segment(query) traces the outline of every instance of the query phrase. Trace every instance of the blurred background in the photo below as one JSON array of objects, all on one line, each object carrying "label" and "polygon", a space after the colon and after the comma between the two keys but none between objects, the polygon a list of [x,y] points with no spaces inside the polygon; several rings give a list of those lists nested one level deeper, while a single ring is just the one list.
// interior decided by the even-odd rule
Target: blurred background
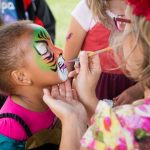
[{"label": "blurred background", "polygon": [[53,15],[55,16],[56,22],[56,38],[55,45],[56,45],[61,48],[64,48],[64,45],[67,32],[70,22],[71,16],[71,12],[74,8],[76,5],[80,0],[47,0],[47,2],[49,5],[49,6],[52,11]]}]

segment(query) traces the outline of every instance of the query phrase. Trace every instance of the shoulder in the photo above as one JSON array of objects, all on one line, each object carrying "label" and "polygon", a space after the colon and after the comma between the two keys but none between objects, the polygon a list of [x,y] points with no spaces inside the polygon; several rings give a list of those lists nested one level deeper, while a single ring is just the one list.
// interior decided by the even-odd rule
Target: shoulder
[{"label": "shoulder", "polygon": [[113,111],[119,116],[131,116],[138,115],[140,118],[140,116],[143,117],[150,117],[150,99],[146,100],[142,99],[141,100],[137,100],[135,101],[131,104],[127,104],[115,107],[114,109],[113,107]]},{"label": "shoulder", "polygon": [[[115,149],[116,146],[116,149],[120,141],[120,139],[123,139],[127,145],[133,149],[133,142],[134,142],[130,132],[121,126],[120,122],[116,114],[112,108],[105,102],[104,101],[100,101],[97,106],[95,113],[92,120],[92,123],[81,140],[81,144],[83,147],[87,147],[90,149],[94,149],[92,148],[99,149]],[[125,139],[129,139],[129,141],[127,140]]]},{"label": "shoulder", "polygon": [[0,134],[4,135],[12,139],[21,140],[23,140],[27,138],[27,137],[26,133],[24,129],[20,123],[14,119],[10,118],[1,118],[0,121]]},{"label": "shoulder", "polygon": [[86,0],[81,0],[76,6],[74,10],[73,9],[73,13],[74,11],[85,12],[86,11],[87,12],[91,11],[90,10],[87,4]]},{"label": "shoulder", "polygon": [[91,11],[88,6],[85,0],[81,0],[77,5],[73,11],[72,12],[73,19],[74,17],[76,21],[81,25],[83,29],[87,31],[90,27],[91,22],[93,19]]}]

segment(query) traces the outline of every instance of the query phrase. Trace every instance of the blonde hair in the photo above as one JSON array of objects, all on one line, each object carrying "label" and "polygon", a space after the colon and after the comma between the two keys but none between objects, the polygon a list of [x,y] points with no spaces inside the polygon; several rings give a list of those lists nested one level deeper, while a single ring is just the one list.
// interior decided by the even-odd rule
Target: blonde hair
[{"label": "blonde hair", "polygon": [[109,7],[109,3],[107,3],[111,0],[87,0],[87,5],[88,3],[89,8],[92,12],[93,16],[96,20],[100,20],[103,24],[107,24],[108,22],[106,11]]},{"label": "blonde hair", "polygon": [[142,47],[142,50],[144,58],[143,62],[139,67],[139,78],[140,76],[139,81],[140,79],[143,83],[143,85],[150,89],[150,29],[149,31],[150,27],[150,21],[147,21],[145,17],[135,17],[135,24],[134,24],[136,29],[137,29],[139,34],[138,35],[138,40],[136,44],[140,43]]},{"label": "blonde hair", "polygon": [[[140,80],[143,85],[143,86],[150,89],[150,29],[150,21],[146,20],[146,18],[142,16],[139,16],[131,15],[132,29],[129,34],[135,34],[137,39],[134,47],[133,50],[138,46],[140,46],[142,51],[143,55],[144,58],[142,63],[138,65],[138,74],[136,78],[139,82]],[[132,9],[129,5],[128,7],[128,12],[129,10],[132,14]]]},{"label": "blonde hair", "polygon": [[[144,88],[146,88],[150,89],[150,29],[150,21],[148,20],[146,20],[146,18],[142,16],[136,16],[132,14],[132,9],[129,5],[127,8],[131,15],[131,22],[132,27],[130,31],[126,32],[126,33],[123,37],[123,35],[118,36],[117,39],[117,40],[112,39],[114,36],[113,34],[111,38],[112,45],[112,46],[118,43],[122,43],[120,45],[120,47],[118,47],[118,52],[121,47],[122,47],[123,41],[127,38],[132,34],[135,38],[135,42],[133,47],[130,48],[132,49],[130,54],[138,47],[140,46],[141,49],[140,49],[143,55],[143,59],[142,63],[138,65],[138,70],[137,68],[138,73],[135,78],[135,80],[140,81],[142,84]],[[150,137],[148,136],[140,140],[137,140],[139,147],[140,150],[149,150],[150,144]],[[123,61],[122,63],[124,63]]]},{"label": "blonde hair", "polygon": [[[129,5],[127,8],[131,15],[131,21],[132,25],[131,30],[127,32],[123,37],[123,35],[119,35],[117,38],[113,39],[114,35],[111,35],[111,39],[110,42],[112,46],[116,44],[121,43],[119,49],[118,47],[118,51],[123,48],[122,47],[123,41],[125,41],[126,37],[127,39],[129,35],[134,35],[135,39],[135,42],[133,47],[132,48],[131,53],[135,50],[138,45],[139,48],[139,46],[141,47],[141,51],[143,55],[144,58],[142,63],[137,65],[139,66],[138,67],[136,71],[138,72],[136,76],[135,75],[135,80],[140,81],[143,85],[145,87],[150,89],[150,29],[150,21],[146,20],[146,18],[142,16],[138,16],[132,15],[132,9]],[[123,65],[124,62],[123,61],[121,65]],[[116,54],[118,53],[116,52],[115,52]],[[119,63],[120,65],[120,60]],[[118,60],[118,57],[117,58]]]}]

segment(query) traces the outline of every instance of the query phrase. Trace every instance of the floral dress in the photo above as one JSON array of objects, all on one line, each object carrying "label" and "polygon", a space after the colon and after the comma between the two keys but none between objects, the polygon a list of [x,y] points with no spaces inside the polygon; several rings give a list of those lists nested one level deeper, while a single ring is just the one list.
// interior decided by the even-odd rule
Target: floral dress
[{"label": "floral dress", "polygon": [[92,123],[91,125],[86,132],[81,140],[81,144],[82,146],[90,149],[91,150],[139,150],[137,141],[147,136],[150,136],[150,99],[145,99],[147,100],[139,100],[135,102],[131,105],[125,105],[116,107],[112,109],[106,102],[102,101],[99,102],[96,109],[95,114],[92,119]]}]

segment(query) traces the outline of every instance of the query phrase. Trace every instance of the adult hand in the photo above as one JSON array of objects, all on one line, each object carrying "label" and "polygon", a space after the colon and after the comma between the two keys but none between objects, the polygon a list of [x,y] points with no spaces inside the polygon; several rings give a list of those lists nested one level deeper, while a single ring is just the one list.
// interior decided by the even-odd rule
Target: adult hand
[{"label": "adult hand", "polygon": [[141,99],[144,97],[144,88],[142,88],[140,83],[138,83],[134,85],[127,89],[118,96],[117,97],[113,99],[114,103],[114,107],[115,106],[126,104],[130,104],[136,100]]},{"label": "adult hand", "polygon": [[81,126],[85,124],[86,126],[87,116],[86,111],[84,107],[79,101],[76,91],[73,88],[72,90],[70,82],[69,80],[64,83],[57,85],[52,86],[51,92],[47,89],[45,89],[43,90],[44,94],[43,98],[44,102],[48,105],[57,117],[61,120],[62,124],[69,123],[69,120],[74,121],[73,119],[75,119],[77,121],[76,119],[78,119],[78,123],[81,124],[79,123],[83,124]]},{"label": "adult hand", "polygon": [[63,83],[58,86],[52,86],[51,93],[50,92],[48,89],[44,89],[44,94],[43,98],[44,102],[48,105],[58,118],[61,120],[62,124],[62,133],[60,145],[60,150],[69,150],[73,148],[74,150],[79,149],[80,145],[80,142],[79,142],[83,134],[86,129],[87,125],[87,116],[86,111],[84,107],[78,100],[78,99],[75,89],[74,91],[71,87],[70,81],[69,80],[64,83]]},{"label": "adult hand", "polygon": [[74,84],[75,82],[75,87],[77,91],[81,101],[83,103],[87,110],[89,115],[90,115],[89,113],[93,114],[96,107],[98,101],[96,97],[95,91],[98,80],[101,72],[100,68],[99,57],[98,55],[94,55],[93,57],[88,57],[87,53],[83,51],[82,52],[79,57],[80,57],[80,67],[79,65],[75,65],[75,71],[70,72],[69,77],[75,77]]}]

